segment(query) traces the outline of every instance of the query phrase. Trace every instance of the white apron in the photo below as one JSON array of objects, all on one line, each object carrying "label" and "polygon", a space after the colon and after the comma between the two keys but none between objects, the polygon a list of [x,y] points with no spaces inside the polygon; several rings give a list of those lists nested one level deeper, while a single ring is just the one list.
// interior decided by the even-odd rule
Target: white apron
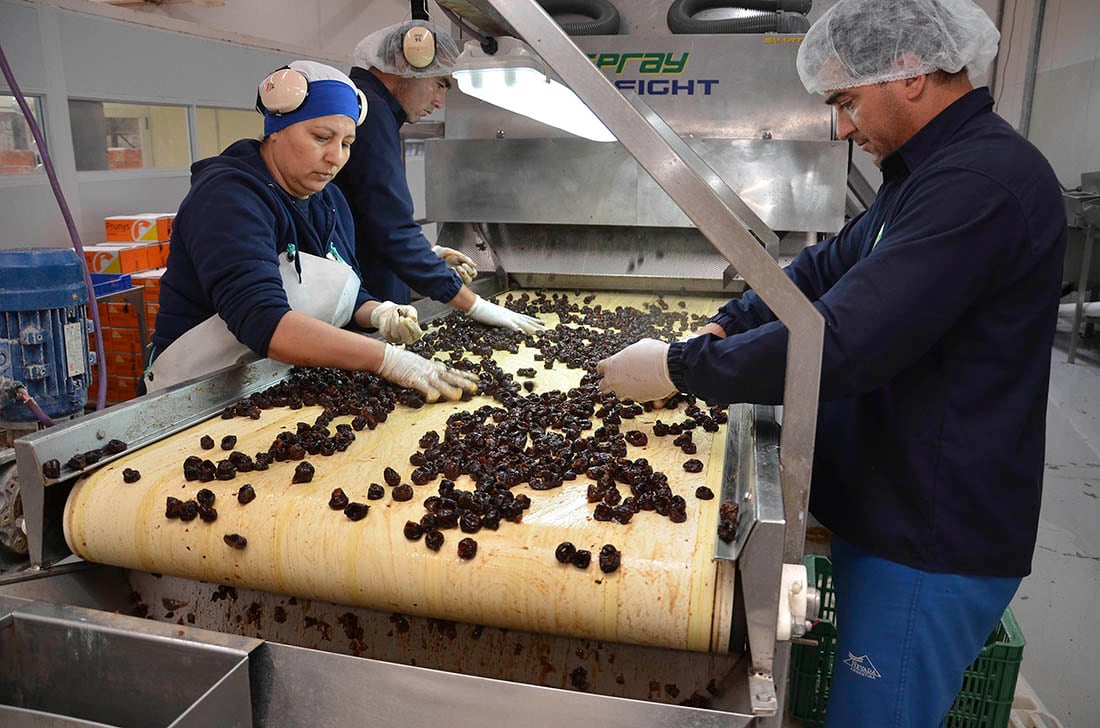
[{"label": "white apron", "polygon": [[[300,279],[293,257],[287,253],[279,254],[279,268],[290,307],[295,311],[342,328],[351,320],[361,281],[346,263],[296,251],[302,273]],[[179,336],[156,360],[145,374],[147,391],[151,393],[190,379],[199,378],[223,368],[259,359],[258,355],[239,341],[228,329],[224,320],[216,314]]]}]

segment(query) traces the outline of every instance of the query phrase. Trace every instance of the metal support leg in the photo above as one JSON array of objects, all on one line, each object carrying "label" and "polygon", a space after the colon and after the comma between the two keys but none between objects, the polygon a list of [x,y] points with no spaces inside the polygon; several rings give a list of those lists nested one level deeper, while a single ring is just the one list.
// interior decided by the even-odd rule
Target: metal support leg
[{"label": "metal support leg", "polygon": [[1077,289],[1077,300],[1072,324],[1067,363],[1075,363],[1077,345],[1080,334],[1081,323],[1083,316],[1083,309],[1087,293],[1095,227],[1089,223],[1086,230],[1086,238],[1082,258],[1081,267]]}]

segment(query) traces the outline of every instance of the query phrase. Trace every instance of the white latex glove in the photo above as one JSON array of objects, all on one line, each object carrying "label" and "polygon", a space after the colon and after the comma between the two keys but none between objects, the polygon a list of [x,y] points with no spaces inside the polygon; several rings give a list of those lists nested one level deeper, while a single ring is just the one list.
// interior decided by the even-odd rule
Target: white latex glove
[{"label": "white latex glove", "polygon": [[545,324],[537,318],[515,312],[477,296],[467,315],[474,320],[484,324],[529,333],[545,330]]},{"label": "white latex glove", "polygon": [[469,285],[476,277],[478,273],[476,263],[469,257],[457,250],[447,247],[437,245],[431,248],[433,252],[458,274],[464,284]]},{"label": "white latex glove", "polygon": [[378,373],[382,377],[394,383],[420,391],[430,403],[442,397],[448,400],[461,400],[463,391],[474,393],[478,385],[478,378],[470,373],[449,368],[440,362],[427,359],[411,352],[386,344],[382,365]]},{"label": "white latex glove", "polygon": [[614,355],[597,363],[597,371],[601,376],[599,387],[602,392],[612,392],[621,398],[629,398],[639,402],[645,402],[666,399],[676,392],[668,371],[667,358],[670,344],[647,338],[630,345]]},{"label": "white latex glove", "polygon": [[408,305],[399,305],[391,301],[384,301],[373,310],[370,317],[371,325],[378,329],[384,339],[392,343],[410,344],[421,338],[424,334],[418,323],[418,315],[415,307]]}]

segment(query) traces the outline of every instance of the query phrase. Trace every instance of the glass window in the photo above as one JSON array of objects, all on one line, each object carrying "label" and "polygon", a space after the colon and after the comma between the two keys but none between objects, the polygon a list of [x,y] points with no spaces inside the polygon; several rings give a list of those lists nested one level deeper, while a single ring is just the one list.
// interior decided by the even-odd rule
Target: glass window
[{"label": "glass window", "polygon": [[186,167],[191,163],[186,108],[181,106],[146,105],[70,99],[69,106],[77,171]]},{"label": "glass window", "polygon": [[263,133],[263,117],[253,109],[248,110],[199,107],[197,111],[197,131],[198,151],[200,159],[218,155],[233,142],[245,138],[259,139]]},{"label": "glass window", "polygon": [[[33,173],[41,168],[36,145],[30,128],[14,96],[8,95],[0,95],[0,175],[7,175]],[[27,96],[26,101],[41,130],[40,102],[38,98]]]}]

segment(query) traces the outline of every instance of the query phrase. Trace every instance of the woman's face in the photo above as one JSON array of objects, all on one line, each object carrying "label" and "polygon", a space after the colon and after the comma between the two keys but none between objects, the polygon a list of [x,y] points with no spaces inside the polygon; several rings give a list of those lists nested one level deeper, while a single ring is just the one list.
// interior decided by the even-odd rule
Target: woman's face
[{"label": "woman's face", "polygon": [[271,173],[279,185],[295,198],[305,198],[323,189],[348,160],[352,143],[355,139],[355,122],[349,117],[339,114],[310,119],[295,123],[281,130],[268,135],[261,147],[261,153]]}]

